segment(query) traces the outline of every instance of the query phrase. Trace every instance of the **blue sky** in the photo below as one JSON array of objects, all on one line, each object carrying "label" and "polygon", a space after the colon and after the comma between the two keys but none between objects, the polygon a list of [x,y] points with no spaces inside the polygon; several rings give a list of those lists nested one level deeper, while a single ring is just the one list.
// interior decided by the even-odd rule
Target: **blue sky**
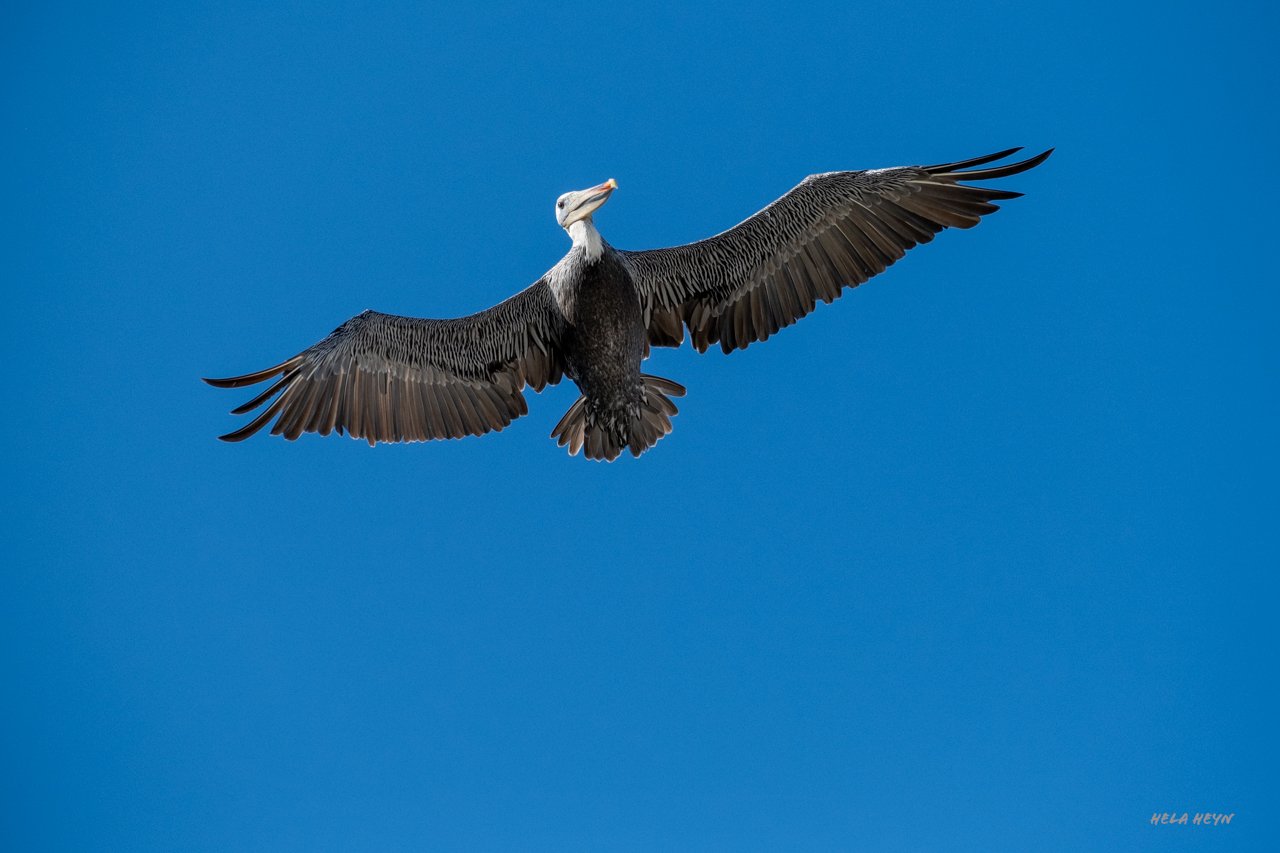
[{"label": "blue sky", "polygon": [[[4,429],[0,840],[6,850],[1257,850],[1277,838],[1277,349],[1276,10],[1269,4],[910,3],[638,5],[8,4],[0,15],[4,353],[11,378]],[[1042,168],[999,184],[1028,194],[969,232],[948,232],[855,292],[743,354],[658,351],[645,369],[689,386],[672,434],[641,459],[605,465],[569,457],[546,436],[577,393],[569,382],[529,399],[531,413],[498,436],[376,448],[338,437],[217,443],[244,398],[197,382],[278,363],[362,309],[447,318],[485,308],[533,282],[569,248],[551,210],[557,195],[614,177],[621,186],[595,221],[614,246],[637,249],[688,242],[727,229],[814,172],[950,161],[1015,145],[1058,151]],[[1230,826],[1150,826],[1152,812],[1234,812]]]}]

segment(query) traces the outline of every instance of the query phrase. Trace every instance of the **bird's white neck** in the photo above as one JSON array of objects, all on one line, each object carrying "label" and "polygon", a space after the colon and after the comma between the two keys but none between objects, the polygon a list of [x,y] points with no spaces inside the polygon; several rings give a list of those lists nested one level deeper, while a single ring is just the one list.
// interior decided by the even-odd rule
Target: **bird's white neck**
[{"label": "bird's white neck", "polygon": [[594,262],[599,260],[603,252],[602,238],[594,227],[591,217],[587,217],[576,221],[570,224],[567,230],[572,239],[574,247],[582,247],[584,258],[589,262]]}]

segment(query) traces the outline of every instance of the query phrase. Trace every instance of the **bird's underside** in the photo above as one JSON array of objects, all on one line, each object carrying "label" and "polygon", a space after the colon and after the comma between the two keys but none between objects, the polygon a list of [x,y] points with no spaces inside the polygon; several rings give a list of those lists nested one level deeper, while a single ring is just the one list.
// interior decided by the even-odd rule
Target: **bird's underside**
[{"label": "bird's underside", "polygon": [[527,384],[539,392],[568,375],[583,392],[551,434],[573,454],[583,448],[587,458],[613,460],[626,448],[636,457],[670,431],[676,408],[669,398],[685,394],[680,384],[639,372],[651,346],[681,346],[686,330],[699,353],[718,343],[725,354],[763,340],[877,274],[946,227],[970,228],[1018,193],[959,183],[1008,177],[1040,165],[1052,151],[1018,163],[977,169],[1021,150],[1013,149],[988,156],[942,165],[814,175],[740,225],[707,240],[672,248],[636,252],[613,250],[595,231],[592,216],[617,185],[613,182],[560,197],[556,218],[575,240],[569,254],[534,285],[489,310],[453,320],[416,319],[367,311],[345,322],[326,338],[283,363],[255,373],[205,382],[230,389],[278,379],[265,391],[232,412],[244,415],[266,404],[266,409],[241,429],[221,437],[226,442],[247,439],[276,418],[270,433],[292,440],[307,432],[347,434],[373,443],[455,438],[500,430],[528,411],[523,391]]}]

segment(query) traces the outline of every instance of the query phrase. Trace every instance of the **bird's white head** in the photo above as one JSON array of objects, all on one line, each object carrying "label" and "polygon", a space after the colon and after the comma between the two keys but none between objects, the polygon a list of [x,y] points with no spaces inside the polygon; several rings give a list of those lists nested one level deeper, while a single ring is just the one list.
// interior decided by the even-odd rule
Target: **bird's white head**
[{"label": "bird's white head", "polygon": [[610,179],[604,183],[588,189],[566,193],[556,201],[556,216],[558,224],[567,230],[573,223],[583,220],[590,220],[593,213],[606,202],[617,186],[615,179]]},{"label": "bird's white head", "polygon": [[585,190],[566,193],[557,200],[556,207],[557,222],[567,231],[573,241],[574,246],[581,248],[583,257],[590,262],[598,261],[603,254],[603,243],[593,224],[592,213],[606,202],[617,186],[616,180],[611,179],[602,184]]}]

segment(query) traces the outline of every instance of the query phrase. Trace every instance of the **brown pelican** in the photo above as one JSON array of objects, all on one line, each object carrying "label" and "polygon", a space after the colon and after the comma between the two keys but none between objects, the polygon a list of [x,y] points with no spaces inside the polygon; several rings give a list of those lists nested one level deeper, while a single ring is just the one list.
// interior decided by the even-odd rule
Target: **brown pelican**
[{"label": "brown pelican", "polygon": [[961,184],[1013,175],[1040,165],[1053,150],[1014,164],[977,169],[1021,150],[1016,148],[983,157],[946,164],[815,174],[744,222],[714,237],[679,247],[636,252],[613,249],[597,232],[592,217],[618,187],[614,180],[558,198],[555,218],[573,240],[569,253],[532,286],[489,310],[451,320],[419,319],[366,311],[345,322],[320,342],[274,367],[241,376],[203,381],[229,389],[282,378],[232,414],[245,414],[276,398],[252,423],[220,438],[234,442],[250,437],[279,415],[270,433],[293,441],[305,432],[345,432],[370,444],[463,437],[502,429],[527,411],[525,384],[539,392],[569,375],[582,393],[551,433],[573,455],[583,448],[587,458],[613,461],[625,446],[636,457],[669,432],[676,408],[669,398],[686,394],[683,385],[640,372],[651,346],[680,347],[686,330],[699,353],[718,342],[725,354],[766,339],[814,310],[818,299],[828,303],[892,265],[909,249],[948,227],[970,228],[999,207],[991,202],[1019,197],[1020,193]]}]

